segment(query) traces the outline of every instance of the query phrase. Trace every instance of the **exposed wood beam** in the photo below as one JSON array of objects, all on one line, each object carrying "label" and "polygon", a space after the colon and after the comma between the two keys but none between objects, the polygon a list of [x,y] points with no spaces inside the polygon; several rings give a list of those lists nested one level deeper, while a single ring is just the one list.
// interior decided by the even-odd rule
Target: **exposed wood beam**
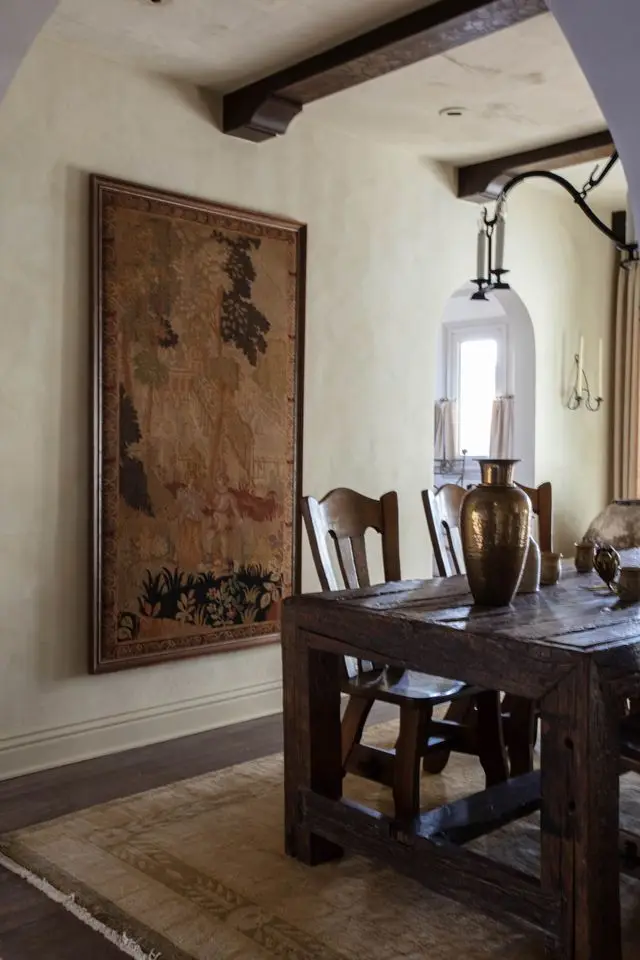
[{"label": "exposed wood beam", "polygon": [[428,6],[377,28],[224,96],[223,101],[223,132],[254,141],[260,141],[285,133],[291,121],[307,103],[330,95],[489,35],[547,11],[545,0],[438,0]]},{"label": "exposed wood beam", "polygon": [[482,203],[496,199],[507,180],[517,173],[539,169],[558,169],[586,162],[595,162],[609,156],[616,147],[608,130],[550,145],[540,148],[506,156],[464,167],[458,168],[458,197],[464,199]]}]

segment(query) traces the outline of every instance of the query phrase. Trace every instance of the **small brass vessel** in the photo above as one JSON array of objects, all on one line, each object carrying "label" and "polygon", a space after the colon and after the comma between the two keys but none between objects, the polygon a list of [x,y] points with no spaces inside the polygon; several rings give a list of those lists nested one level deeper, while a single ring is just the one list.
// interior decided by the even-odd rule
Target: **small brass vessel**
[{"label": "small brass vessel", "polygon": [[589,573],[593,570],[595,557],[596,546],[592,541],[584,540],[579,542],[575,543],[575,567],[578,573]]},{"label": "small brass vessel", "polygon": [[543,552],[541,558],[541,584],[544,586],[551,586],[557,584],[562,575],[562,553],[551,552]]},{"label": "small brass vessel", "polygon": [[640,601],[640,568],[636,567],[621,567],[618,580],[615,586],[615,590],[622,603],[636,603]]},{"label": "small brass vessel", "polygon": [[505,606],[510,604],[519,585],[529,544],[529,530],[531,511],[529,497],[513,483],[513,469],[518,460],[480,459],[482,483],[467,493],[462,504],[460,518],[460,530],[469,588],[477,604],[487,606]]}]

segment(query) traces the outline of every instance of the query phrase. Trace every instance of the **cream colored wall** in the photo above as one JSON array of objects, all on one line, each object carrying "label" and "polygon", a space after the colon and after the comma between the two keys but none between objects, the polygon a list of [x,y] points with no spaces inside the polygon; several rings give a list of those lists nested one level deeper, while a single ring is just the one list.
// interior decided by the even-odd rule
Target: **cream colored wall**
[{"label": "cream colored wall", "polygon": [[[131,73],[73,47],[38,39],[0,108],[0,300],[3,310],[0,448],[1,620],[0,777],[274,711],[279,705],[279,649],[269,647],[98,677],[86,676],[87,592],[89,329],[87,172],[95,172],[297,218],[309,223],[309,252],[303,489],[319,495],[335,484],[348,484],[374,496],[392,487],[400,491],[403,572],[407,576],[426,575],[431,565],[418,491],[430,481],[433,384],[437,327],[445,299],[465,278],[473,262],[474,207],[454,201],[446,175],[402,151],[357,141],[302,118],[283,139],[258,146],[219,135],[195,93],[154,77]],[[534,198],[513,205],[510,238],[515,283],[532,312],[539,344],[539,476],[554,480],[558,511],[567,513],[571,536],[587,523],[605,497],[603,416],[564,413],[560,401],[563,336],[607,324],[606,299],[595,282],[606,274],[600,242],[574,216],[569,204]],[[315,586],[305,548],[304,587]]]},{"label": "cream colored wall", "polygon": [[[513,283],[531,313],[535,329],[537,362],[536,393],[536,483],[551,479],[553,486],[556,548],[572,557],[574,541],[585,533],[590,521],[610,499],[609,437],[612,401],[609,389],[609,376],[615,252],[612,244],[591,226],[564,192],[532,189],[514,196],[509,205],[512,224],[509,246]],[[582,333],[585,340],[585,369],[594,393],[597,387],[598,341],[603,338],[604,404],[598,414],[582,409],[571,412],[565,404],[575,371],[574,359]],[[603,220],[610,220],[611,211],[597,210]]]}]

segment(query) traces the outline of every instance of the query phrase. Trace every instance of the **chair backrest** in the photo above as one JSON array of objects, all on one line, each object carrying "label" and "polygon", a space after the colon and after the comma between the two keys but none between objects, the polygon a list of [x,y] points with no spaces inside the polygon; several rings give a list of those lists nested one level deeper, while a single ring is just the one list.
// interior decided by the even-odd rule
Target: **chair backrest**
[{"label": "chair backrest", "polygon": [[533,512],[537,519],[537,538],[540,549],[544,552],[552,551],[553,533],[552,508],[552,486],[550,482],[545,482],[535,489],[520,484],[516,484],[529,496]]},{"label": "chair backrest", "polygon": [[422,491],[422,498],[433,549],[436,566],[439,576],[446,577],[465,573],[465,569],[459,527],[460,508],[467,491],[461,486],[454,484],[445,484],[435,492],[429,489]]},{"label": "chair backrest", "polygon": [[[400,566],[398,520],[398,498],[395,492],[386,493],[377,501],[346,488],[336,488],[319,501],[309,496],[302,498],[301,508],[317,573],[323,590],[354,589],[371,585],[366,554],[365,533],[370,527],[381,535],[382,553],[385,581],[401,580]],[[329,547],[329,540],[333,541],[342,582],[338,578]]]},{"label": "chair backrest", "polygon": [[[460,509],[466,490],[457,485],[446,484],[434,493],[430,490],[422,491],[422,497],[439,576],[449,576],[466,573],[463,555],[459,524]],[[533,513],[537,520],[537,538],[541,551],[551,551],[553,539],[552,534],[552,484],[546,481],[536,489],[517,484],[530,498]]]}]

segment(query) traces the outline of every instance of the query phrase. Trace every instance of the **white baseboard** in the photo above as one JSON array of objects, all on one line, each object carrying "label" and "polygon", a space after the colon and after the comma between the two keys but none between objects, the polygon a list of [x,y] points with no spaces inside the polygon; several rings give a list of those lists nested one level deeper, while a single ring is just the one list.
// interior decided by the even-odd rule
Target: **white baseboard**
[{"label": "white baseboard", "polygon": [[201,697],[160,707],[137,710],[91,721],[35,731],[12,737],[0,738],[0,781],[41,770],[64,765],[161,741],[168,740],[280,712],[282,705],[282,689],[280,680],[273,680],[205,697]]}]

